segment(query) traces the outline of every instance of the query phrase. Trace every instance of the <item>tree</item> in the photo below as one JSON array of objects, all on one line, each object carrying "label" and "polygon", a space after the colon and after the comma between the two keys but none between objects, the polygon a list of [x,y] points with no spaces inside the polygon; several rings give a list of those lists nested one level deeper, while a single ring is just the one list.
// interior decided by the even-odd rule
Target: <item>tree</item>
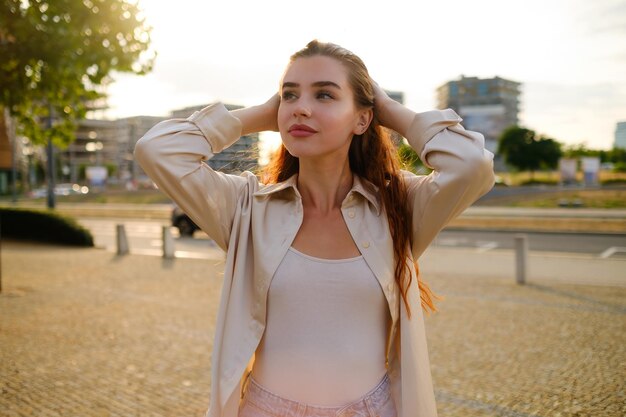
[{"label": "tree", "polygon": [[554,169],[558,167],[558,162],[562,155],[561,144],[552,138],[540,137],[534,144],[535,152],[539,161],[540,169]]},{"label": "tree", "polygon": [[499,138],[498,151],[503,156],[506,163],[520,170],[530,170],[532,176],[537,169],[553,169],[557,167],[558,161],[562,154],[561,144],[553,139],[538,135],[532,130],[517,126],[511,126],[504,131]]},{"label": "tree", "polygon": [[[138,6],[123,0],[0,0],[0,106],[6,107],[17,122],[19,133],[27,137],[35,144],[42,144],[51,140],[59,146],[65,146],[73,140],[77,120],[82,119],[96,99],[105,97],[104,86],[111,81],[110,72],[115,71],[143,74],[151,69],[154,56],[143,59],[150,43],[149,28],[141,17]],[[54,123],[45,123],[53,116]]]}]

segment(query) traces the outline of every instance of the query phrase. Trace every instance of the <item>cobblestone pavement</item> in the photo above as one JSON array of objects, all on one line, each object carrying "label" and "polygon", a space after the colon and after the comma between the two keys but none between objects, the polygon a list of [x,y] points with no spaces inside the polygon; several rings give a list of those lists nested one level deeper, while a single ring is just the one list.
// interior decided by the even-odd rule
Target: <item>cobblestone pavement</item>
[{"label": "cobblestone pavement", "polygon": [[[180,259],[168,261],[155,257],[134,255],[122,257],[96,249],[69,249],[2,242],[2,293],[0,297],[0,415],[4,417],[23,416],[166,416],[203,416],[209,402],[211,346],[221,282],[221,266],[205,260]],[[518,287],[509,279],[457,277],[443,274],[427,276],[430,283],[446,299],[439,304],[440,312],[427,318],[429,350],[440,416],[626,416],[626,288],[539,283]]]}]

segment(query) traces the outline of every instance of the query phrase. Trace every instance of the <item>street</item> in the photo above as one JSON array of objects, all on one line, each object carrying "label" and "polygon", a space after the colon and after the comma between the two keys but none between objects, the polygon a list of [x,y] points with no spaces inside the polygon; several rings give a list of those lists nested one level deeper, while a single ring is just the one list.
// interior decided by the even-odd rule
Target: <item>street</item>
[{"label": "street", "polygon": [[[131,252],[139,254],[149,254],[160,255],[162,250],[162,227],[170,225],[167,220],[114,219],[97,218],[78,218],[79,223],[91,231],[94,237],[96,245],[111,251],[116,251],[116,224],[124,224]],[[576,233],[525,233],[528,237],[529,251],[556,252],[575,255],[595,256],[602,258],[611,258],[626,259],[626,237],[622,235]],[[498,249],[513,249],[515,233],[465,230],[443,230],[433,242],[433,247],[451,247],[474,248],[478,253]],[[180,237],[176,228],[171,228],[172,234],[175,240],[176,256],[208,259],[221,258],[221,252],[204,232],[196,231],[194,238]]]},{"label": "street", "polygon": [[[92,218],[77,218],[79,224],[91,231],[96,246],[105,248],[111,252],[115,252],[117,247],[116,234],[116,225],[124,224],[130,250],[134,254],[154,255],[160,256],[162,252],[163,241],[162,234],[163,226],[169,226],[169,222],[164,220],[116,219]],[[223,258],[223,253],[205,233],[197,231],[194,238],[188,237],[180,237],[177,228],[170,228],[175,243],[176,257],[184,258],[211,259],[219,260]]]},{"label": "street", "polygon": [[[604,258],[610,257],[626,259],[626,237],[622,235],[578,233],[561,233],[527,232],[529,251],[562,252],[574,254],[581,254],[594,255]],[[444,230],[438,236],[433,244],[442,247],[474,247],[479,251],[486,251],[494,249],[514,249],[514,237],[517,233],[494,231],[450,230]]]}]

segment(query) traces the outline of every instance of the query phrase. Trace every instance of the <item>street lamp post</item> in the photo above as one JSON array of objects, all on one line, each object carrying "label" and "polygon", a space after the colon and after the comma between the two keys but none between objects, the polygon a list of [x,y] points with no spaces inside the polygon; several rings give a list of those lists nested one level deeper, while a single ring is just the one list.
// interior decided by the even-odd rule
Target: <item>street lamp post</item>
[{"label": "street lamp post", "polygon": [[[47,206],[50,210],[55,208],[55,194],[54,196],[55,180],[54,147],[52,141],[52,135],[50,134],[48,138],[48,143],[47,147],[48,155],[48,183],[47,202]],[[51,132],[53,125],[53,109],[50,103],[48,106],[49,115],[48,116],[48,128]]]}]

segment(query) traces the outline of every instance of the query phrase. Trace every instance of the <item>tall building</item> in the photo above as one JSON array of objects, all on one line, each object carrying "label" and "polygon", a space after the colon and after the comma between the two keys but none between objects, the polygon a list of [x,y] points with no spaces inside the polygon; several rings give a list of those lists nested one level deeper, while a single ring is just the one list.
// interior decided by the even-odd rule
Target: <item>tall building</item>
[{"label": "tall building", "polygon": [[149,116],[135,116],[116,120],[117,124],[121,127],[120,136],[120,142],[124,144],[119,150],[117,161],[119,168],[119,178],[123,180],[130,179],[142,181],[148,181],[147,175],[143,171],[140,166],[134,159],[134,148],[137,141],[149,130],[159,122],[165,120],[165,117]]},{"label": "tall building", "polygon": [[614,145],[615,148],[619,148],[626,149],[626,121],[622,121],[617,123],[616,126],[615,134]]},{"label": "tall building", "polygon": [[[238,141],[229,147],[214,155],[207,163],[212,169],[230,173],[239,173],[248,170],[254,172],[258,170],[259,148],[259,137],[258,133],[241,136]],[[196,111],[198,111],[207,106],[208,105],[204,105],[193,106],[171,111],[171,118],[187,118]],[[243,106],[224,104],[228,110],[235,110]]]},{"label": "tall building", "polygon": [[461,76],[460,79],[448,82],[437,89],[437,108],[442,109],[451,108],[463,118],[463,125],[469,130],[480,132],[485,136],[486,148],[495,153],[497,146],[498,137],[508,127],[519,123],[518,115],[520,104],[520,83],[498,77],[487,79]]},{"label": "tall building", "polygon": [[138,116],[115,120],[85,119],[79,121],[76,133],[76,139],[64,150],[58,152],[61,165],[61,170],[64,176],[61,180],[75,183],[84,177],[86,168],[92,166],[98,166],[103,165],[111,167],[113,171],[107,182],[116,182],[134,179],[143,179],[145,175],[139,166],[134,161],[133,153],[135,142],[152,127],[165,118],[150,116]]},{"label": "tall building", "polygon": [[61,151],[57,149],[61,171],[64,177],[58,178],[58,182],[79,182],[79,178],[85,176],[85,171],[89,166],[110,165],[115,165],[115,176],[119,173],[119,164],[118,157],[126,145],[121,141],[124,136],[122,127],[115,120],[84,119],[79,121],[76,132],[76,139],[65,149]]},{"label": "tall building", "polygon": [[[106,181],[110,183],[131,180],[142,182],[150,182],[140,165],[135,162],[133,153],[136,142],[152,127],[166,118],[151,116],[136,116],[127,118],[112,120],[85,119],[80,121],[76,133],[76,140],[69,145],[65,150],[58,152],[64,178],[58,179],[62,181],[77,182],[84,177],[86,168],[92,166],[105,165],[112,168],[112,173]],[[235,144],[219,153],[207,162],[213,169],[231,173],[238,173],[245,170],[256,170],[258,166],[258,133],[241,137]],[[206,107],[202,105],[172,111],[169,118],[187,118],[195,111]],[[230,111],[242,106],[226,105]]]}]

